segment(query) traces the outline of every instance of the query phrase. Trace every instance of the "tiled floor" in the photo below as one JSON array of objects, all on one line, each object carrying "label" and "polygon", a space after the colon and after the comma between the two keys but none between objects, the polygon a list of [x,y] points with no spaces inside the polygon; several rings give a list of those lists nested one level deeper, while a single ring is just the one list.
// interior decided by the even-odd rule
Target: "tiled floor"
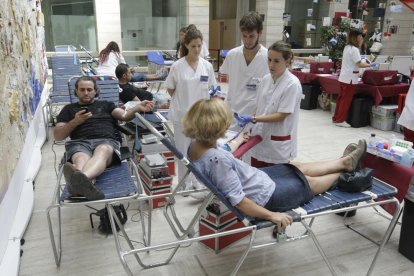
[{"label": "tiled floor", "polygon": [[[90,209],[84,207],[62,210],[63,228],[63,253],[61,266],[56,268],[50,243],[45,211],[51,200],[56,178],[54,166],[64,150],[61,145],[52,147],[52,140],[43,145],[43,156],[41,170],[36,179],[35,204],[32,218],[24,237],[26,241],[23,247],[24,253],[21,259],[20,275],[124,275],[125,273],[115,250],[113,236],[102,235],[97,229],[91,229],[89,219]],[[368,127],[353,129],[337,127],[331,123],[329,111],[316,110],[300,110],[299,139],[299,155],[297,159],[301,161],[327,160],[339,157],[348,143],[357,141],[362,138],[367,139],[372,132],[385,138],[391,134],[402,135],[391,132],[384,132]],[[329,275],[329,271],[309,238],[298,242],[282,244],[277,247],[250,252],[238,275]],[[314,228],[335,269],[339,275],[365,275],[377,246],[342,226],[342,219],[334,214],[317,219]],[[135,275],[229,275],[247,241],[245,239],[216,254],[198,242],[180,249],[169,265],[146,270],[137,265],[133,257],[129,260]],[[385,247],[379,259],[373,275],[414,275],[414,264],[397,252],[400,227],[398,225],[389,242]],[[358,211],[356,216],[352,218],[358,228],[377,238],[387,226],[387,220],[377,215],[372,210],[364,209]],[[154,214],[153,239],[155,244],[172,236],[161,210],[156,210]],[[183,198],[178,203],[179,215],[189,219],[198,204],[190,197]],[[128,231],[136,234],[140,232],[137,213],[137,203],[131,203],[128,210],[129,220],[126,225]],[[153,259],[160,255],[165,255],[164,250],[145,255],[145,259]],[[271,229],[261,231],[259,238],[269,238]],[[292,226],[290,231],[301,231],[297,226]],[[52,151],[57,153],[56,159]]]}]

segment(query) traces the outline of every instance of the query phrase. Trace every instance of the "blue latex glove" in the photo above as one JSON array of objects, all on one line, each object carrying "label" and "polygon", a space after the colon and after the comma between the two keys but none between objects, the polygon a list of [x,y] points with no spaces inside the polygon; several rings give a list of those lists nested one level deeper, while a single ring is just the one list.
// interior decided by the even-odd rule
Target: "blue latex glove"
[{"label": "blue latex glove", "polygon": [[237,120],[239,127],[243,127],[249,123],[251,123],[253,120],[253,116],[251,115],[239,115],[236,113],[234,113],[234,118]]},{"label": "blue latex glove", "polygon": [[215,95],[217,91],[218,90],[215,90],[213,85],[211,85],[209,91],[209,93],[211,97]]},{"label": "blue latex glove", "polygon": [[374,63],[370,63],[370,67],[372,70],[376,70],[378,67],[378,63],[372,62]]}]

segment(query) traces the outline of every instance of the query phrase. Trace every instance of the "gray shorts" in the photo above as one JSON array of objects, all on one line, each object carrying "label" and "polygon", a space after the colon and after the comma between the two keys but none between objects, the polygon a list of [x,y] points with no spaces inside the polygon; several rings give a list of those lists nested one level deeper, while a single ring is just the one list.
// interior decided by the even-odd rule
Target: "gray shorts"
[{"label": "gray shorts", "polygon": [[104,144],[109,144],[114,150],[113,158],[112,163],[118,163],[121,161],[120,146],[119,142],[112,139],[91,139],[87,140],[70,140],[65,143],[66,157],[66,161],[71,161],[71,157],[78,152],[82,152],[92,157],[94,151],[99,145]]}]

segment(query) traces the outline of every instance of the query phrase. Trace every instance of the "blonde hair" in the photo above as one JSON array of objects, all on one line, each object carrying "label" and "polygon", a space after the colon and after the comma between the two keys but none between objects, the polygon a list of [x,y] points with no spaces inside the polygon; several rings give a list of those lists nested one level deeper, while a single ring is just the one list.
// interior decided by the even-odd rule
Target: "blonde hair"
[{"label": "blonde hair", "polygon": [[223,137],[227,129],[230,125],[232,121],[232,115],[226,103],[219,99],[204,99],[196,102],[185,115],[183,119],[184,128],[183,130],[183,134],[190,138],[206,143],[213,144],[218,140],[216,139]]}]

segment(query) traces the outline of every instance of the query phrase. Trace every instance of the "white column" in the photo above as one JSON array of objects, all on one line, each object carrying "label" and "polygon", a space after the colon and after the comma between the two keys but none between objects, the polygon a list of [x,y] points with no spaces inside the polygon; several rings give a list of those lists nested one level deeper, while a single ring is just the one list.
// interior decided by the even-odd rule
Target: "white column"
[{"label": "white column", "polygon": [[120,8],[119,1],[109,0],[95,0],[95,8],[96,22],[98,46],[98,52],[104,48],[111,41],[117,42],[122,51],[121,29]]},{"label": "white column", "polygon": [[260,42],[267,47],[276,41],[281,40],[283,37],[282,33],[283,29],[283,22],[282,18],[285,7],[285,0],[256,0],[256,11],[260,14],[264,14],[265,16],[264,27]]}]

